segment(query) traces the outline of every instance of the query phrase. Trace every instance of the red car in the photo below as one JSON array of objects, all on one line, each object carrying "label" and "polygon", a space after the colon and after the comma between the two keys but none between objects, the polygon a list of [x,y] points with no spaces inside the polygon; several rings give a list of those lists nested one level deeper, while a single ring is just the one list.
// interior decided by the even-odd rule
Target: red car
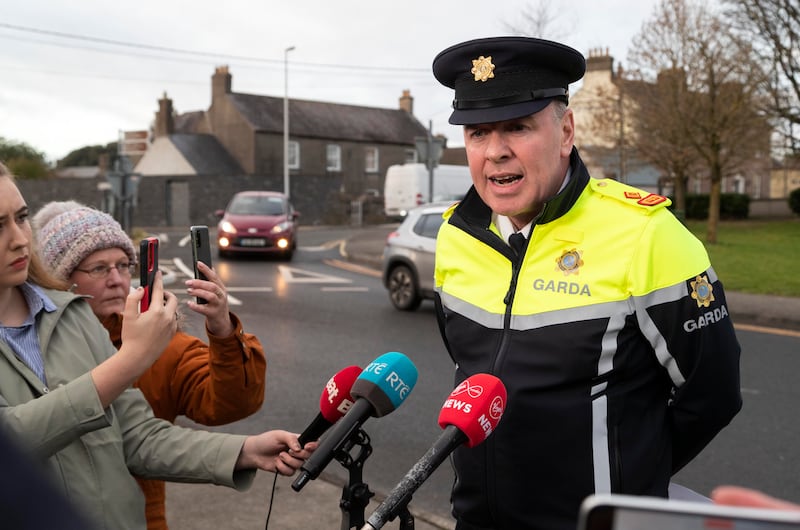
[{"label": "red car", "polygon": [[297,246],[297,220],[299,213],[295,211],[288,199],[283,193],[267,191],[244,191],[235,194],[225,209],[215,212],[220,219],[217,229],[217,237],[218,253],[220,257],[236,254],[265,254],[278,255],[290,261]]}]

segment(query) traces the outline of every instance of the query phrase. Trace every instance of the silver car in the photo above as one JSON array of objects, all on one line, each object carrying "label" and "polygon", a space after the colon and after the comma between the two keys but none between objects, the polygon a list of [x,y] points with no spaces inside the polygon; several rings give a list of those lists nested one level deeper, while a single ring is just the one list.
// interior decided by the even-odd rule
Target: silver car
[{"label": "silver car", "polygon": [[443,221],[442,216],[443,212],[452,205],[453,201],[424,204],[411,210],[396,230],[389,234],[383,251],[383,284],[388,290],[390,299],[395,308],[406,311],[416,310],[424,299],[432,299],[434,295],[434,259],[437,233]]}]

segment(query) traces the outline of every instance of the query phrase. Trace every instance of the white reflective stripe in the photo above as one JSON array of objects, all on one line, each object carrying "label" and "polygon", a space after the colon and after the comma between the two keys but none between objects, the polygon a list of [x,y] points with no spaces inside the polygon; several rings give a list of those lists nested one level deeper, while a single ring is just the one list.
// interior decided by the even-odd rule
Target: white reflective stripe
[{"label": "white reflective stripe", "polygon": [[[586,320],[609,319],[614,321],[613,329],[618,332],[624,325],[624,321],[627,316],[633,313],[634,307],[632,299],[610,302],[553,311],[530,315],[512,315],[509,329],[521,331],[529,330],[567,323],[573,323]],[[496,314],[488,312],[473,304],[442,291],[438,286],[437,291],[440,295],[443,306],[489,329],[503,329],[504,314]]]},{"label": "white reflective stripe", "polygon": [[[591,390],[592,402],[592,416],[593,430],[592,440],[594,480],[596,493],[607,493],[611,492],[610,459],[608,433],[608,421],[607,396],[596,397],[607,389],[608,382],[604,382],[593,386]],[[597,367],[597,375],[601,376],[610,373],[613,369],[614,357],[617,351],[617,340],[620,330],[625,326],[626,313],[617,312],[610,316],[607,327],[601,342],[601,351]]]},{"label": "white reflective stripe", "polygon": [[594,470],[594,493],[610,493],[611,489],[608,430],[607,397],[604,395],[592,401],[592,416],[593,428],[592,441]]},{"label": "white reflective stripe", "polygon": [[512,316],[510,327],[516,330],[526,330],[561,324],[573,324],[580,321],[617,318],[622,316],[622,320],[617,327],[617,332],[624,324],[624,318],[628,315],[633,313],[633,305],[630,299],[609,302],[558,310],[532,315],[516,315]]},{"label": "white reflective stripe", "polygon": [[[678,387],[684,384],[685,379],[679,368],[675,359],[670,351],[666,340],[659,330],[647,311],[649,307],[665,303],[675,302],[689,295],[686,281],[654,291],[644,296],[634,297],[634,302],[637,308],[636,314],[640,330],[650,343],[660,364],[665,368],[674,385]],[[713,271],[709,269],[708,274],[712,275]]]},{"label": "white reflective stripe", "polygon": [[600,376],[613,371],[613,362],[617,347],[618,334],[621,331],[625,324],[626,315],[618,313],[610,316],[607,327],[601,342],[601,353],[598,362],[597,375]]},{"label": "white reflective stripe", "polygon": [[490,313],[476,306],[454,296],[444,292],[440,288],[436,288],[440,295],[443,306],[489,329],[503,329],[504,315]]}]

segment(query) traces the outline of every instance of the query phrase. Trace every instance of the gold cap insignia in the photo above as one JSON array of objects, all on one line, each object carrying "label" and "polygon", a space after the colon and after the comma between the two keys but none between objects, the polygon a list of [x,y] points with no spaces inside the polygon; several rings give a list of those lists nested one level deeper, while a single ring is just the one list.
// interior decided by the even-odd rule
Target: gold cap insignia
[{"label": "gold cap insignia", "polygon": [[582,252],[574,248],[564,252],[560,257],[556,259],[557,266],[556,270],[561,270],[566,277],[570,274],[579,274],[579,269],[584,263],[582,259]]},{"label": "gold cap insignia", "polygon": [[711,302],[715,300],[713,293],[713,286],[708,281],[707,276],[697,276],[695,280],[690,283],[692,290],[691,297],[697,301],[698,307],[709,307]]},{"label": "gold cap insignia", "polygon": [[471,61],[473,65],[471,72],[474,76],[474,80],[484,82],[488,79],[494,78],[493,69],[494,71],[495,66],[492,62],[492,57],[479,56],[479,58]]}]

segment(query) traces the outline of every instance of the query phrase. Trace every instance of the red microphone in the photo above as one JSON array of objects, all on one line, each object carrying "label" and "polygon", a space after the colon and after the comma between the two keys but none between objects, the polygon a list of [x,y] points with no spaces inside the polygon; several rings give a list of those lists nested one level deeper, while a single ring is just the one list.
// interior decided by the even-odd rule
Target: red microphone
[{"label": "red microphone", "polygon": [[320,402],[320,411],[313,421],[302,433],[298,439],[301,446],[311,441],[315,441],[347,412],[355,400],[351,394],[351,388],[363,369],[357,366],[350,366],[341,370],[329,379],[321,393]]},{"label": "red microphone", "polygon": [[441,409],[438,422],[444,431],[422,458],[418,461],[373,513],[361,530],[377,530],[396,517],[407,505],[413,494],[439,465],[461,444],[471,448],[483,442],[495,429],[504,411],[507,397],[505,386],[497,377],[489,374],[476,374],[466,379],[451,392]]}]

